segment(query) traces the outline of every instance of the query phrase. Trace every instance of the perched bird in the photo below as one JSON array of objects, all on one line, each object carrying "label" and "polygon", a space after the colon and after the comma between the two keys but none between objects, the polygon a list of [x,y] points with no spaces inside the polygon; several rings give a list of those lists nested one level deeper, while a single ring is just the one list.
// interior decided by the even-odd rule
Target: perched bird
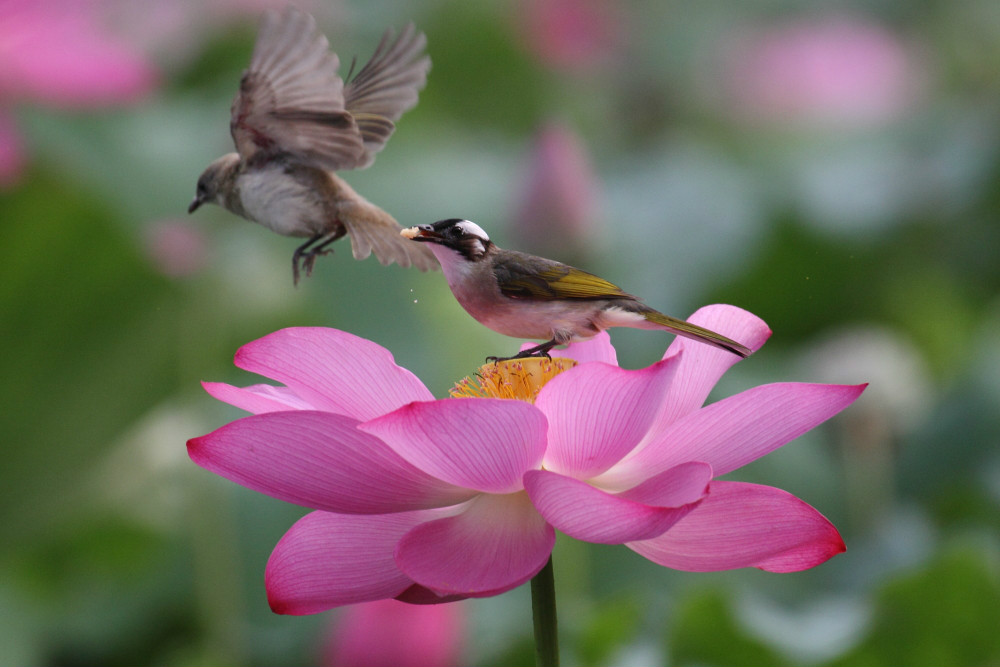
[{"label": "perched bird", "polygon": [[602,278],[556,261],[497,247],[479,225],[464,219],[446,219],[433,224],[406,228],[401,233],[404,237],[429,244],[440,263],[450,288],[462,307],[479,322],[502,334],[523,339],[542,339],[547,341],[511,357],[489,357],[488,360],[501,360],[547,355],[554,346],[590,338],[606,328],[619,326],[646,329],[661,329],[724,349],[741,357],[748,357],[752,351],[744,345],[704,328],[665,315],[647,306],[641,300]]},{"label": "perched bird", "polygon": [[302,268],[308,277],[318,256],[329,253],[328,245],[349,233],[355,259],[364,259],[374,252],[379,261],[428,270],[438,265],[430,251],[400,238],[398,223],[386,212],[362,198],[335,171],[368,167],[395,129],[394,121],[417,103],[418,91],[424,86],[431,59],[424,53],[426,37],[409,24],[395,37],[388,29],[370,60],[345,84],[337,74],[339,62],[310,15],[290,6],[279,12],[272,10],[264,15],[249,67],[243,74],[231,111],[230,129],[237,151],[223,156],[211,163],[198,179],[196,196],[187,210],[191,213],[204,203],[215,203],[240,216],[263,225],[281,235],[308,238],[293,254],[293,277],[296,285]]}]

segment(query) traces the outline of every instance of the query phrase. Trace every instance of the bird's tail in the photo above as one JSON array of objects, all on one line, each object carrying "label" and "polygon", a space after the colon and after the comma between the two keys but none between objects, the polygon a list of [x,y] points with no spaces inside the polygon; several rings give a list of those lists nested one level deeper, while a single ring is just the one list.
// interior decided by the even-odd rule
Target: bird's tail
[{"label": "bird's tail", "polygon": [[373,205],[364,202],[364,205],[356,203],[349,207],[341,207],[340,219],[346,228],[351,240],[353,255],[356,259],[364,259],[373,252],[381,264],[386,265],[394,262],[403,267],[414,266],[423,272],[440,267],[439,263],[426,244],[415,243],[400,235],[401,227],[392,216]]},{"label": "bird's tail", "polygon": [[642,313],[645,319],[651,323],[678,335],[682,336],[723,349],[744,358],[752,354],[752,350],[745,346],[722,335],[694,324],[665,315],[657,311],[651,309]]}]

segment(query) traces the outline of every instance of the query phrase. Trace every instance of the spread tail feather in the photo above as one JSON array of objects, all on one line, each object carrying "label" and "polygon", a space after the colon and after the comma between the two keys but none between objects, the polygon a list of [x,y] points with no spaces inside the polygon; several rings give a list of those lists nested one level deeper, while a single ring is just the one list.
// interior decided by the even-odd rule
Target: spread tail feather
[{"label": "spread tail feather", "polygon": [[694,324],[662,314],[657,311],[651,309],[641,314],[647,321],[678,335],[682,336],[723,349],[744,358],[748,357],[753,351],[747,347],[722,335]]},{"label": "spread tail feather", "polygon": [[390,215],[373,206],[364,212],[364,217],[356,217],[352,215],[345,215],[341,218],[351,239],[353,256],[357,259],[363,259],[374,253],[381,264],[386,265],[394,262],[403,267],[413,266],[422,271],[426,271],[438,268],[440,264],[425,244],[415,243],[399,235],[401,228]]}]

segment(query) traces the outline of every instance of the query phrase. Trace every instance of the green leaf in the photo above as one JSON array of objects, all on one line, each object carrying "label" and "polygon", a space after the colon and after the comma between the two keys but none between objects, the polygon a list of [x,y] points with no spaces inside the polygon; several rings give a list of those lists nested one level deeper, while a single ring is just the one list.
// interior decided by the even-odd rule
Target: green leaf
[{"label": "green leaf", "polygon": [[483,3],[472,3],[453,0],[441,5],[427,27],[428,42],[433,64],[426,89],[421,92],[421,102],[411,115],[440,114],[456,119],[461,123],[479,128],[491,127],[505,133],[530,131],[541,116],[551,86],[542,72],[523,49],[518,48],[514,25],[509,12]]},{"label": "green leaf", "polygon": [[604,601],[589,619],[577,640],[577,648],[581,664],[592,665],[608,664],[609,659],[613,657],[614,652],[634,639],[641,624],[643,612],[639,600],[630,596]]},{"label": "green leaf", "polygon": [[834,663],[834,667],[894,667],[900,665],[911,667],[928,667],[1000,664],[1000,577],[981,552],[970,548],[952,550],[943,554],[921,571],[885,584],[878,597],[875,619],[868,638],[850,653]]},{"label": "green leaf", "polygon": [[788,663],[766,645],[752,637],[738,625],[727,598],[720,590],[710,590],[687,597],[678,607],[669,634],[670,664],[681,666],[687,665],[731,667],[779,667]]},{"label": "green leaf", "polygon": [[160,307],[171,286],[148,268],[136,251],[135,243],[118,231],[110,209],[52,175],[34,174],[20,188],[0,196],[5,221],[0,230],[0,345],[4,351],[4,381],[0,387],[0,430],[5,436],[5,460],[0,469],[0,533],[5,537],[22,529],[41,533],[46,527],[36,522],[48,512],[59,513],[76,505],[72,492],[99,452],[106,450],[127,426],[175,387],[170,313]]}]

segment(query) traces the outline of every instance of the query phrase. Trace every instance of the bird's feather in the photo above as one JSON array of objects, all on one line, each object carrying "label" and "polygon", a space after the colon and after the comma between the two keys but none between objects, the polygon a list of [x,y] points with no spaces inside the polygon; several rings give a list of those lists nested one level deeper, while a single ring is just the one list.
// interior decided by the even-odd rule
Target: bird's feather
[{"label": "bird's feather", "polygon": [[337,73],[339,62],[336,54],[330,52],[327,40],[319,31],[313,18],[289,5],[281,12],[269,11],[264,16],[249,67],[243,74],[239,91],[232,105],[230,128],[238,152],[246,162],[261,161],[280,156],[301,164],[335,171],[354,167],[362,159],[365,152],[361,134],[354,119],[345,109],[343,83]]},{"label": "bird's feather", "polygon": [[395,128],[394,122],[417,103],[419,91],[424,87],[431,64],[430,59],[424,52],[427,38],[410,23],[392,40],[392,30],[387,30],[372,57],[356,75],[344,87],[345,106],[355,119],[362,136],[366,153],[365,159],[358,167],[367,166],[374,158],[374,154],[381,150]]},{"label": "bird's feather", "polygon": [[415,243],[400,235],[401,227],[391,215],[371,205],[363,210],[359,205],[356,215],[348,209],[342,209],[341,219],[351,239],[352,252],[355,259],[365,259],[373,252],[381,264],[386,265],[394,262],[403,267],[413,266],[422,271],[426,271],[439,268],[438,261],[426,245]]},{"label": "bird's feather", "polygon": [[686,321],[670,317],[648,307],[641,312],[646,320],[676,334],[706,343],[726,350],[744,358],[748,357],[753,352],[749,348],[727,337]]},{"label": "bird's feather", "polygon": [[264,16],[249,68],[243,74],[239,91],[232,105],[230,127],[237,150],[245,161],[258,162],[280,157],[295,163],[333,171],[368,167],[395,129],[394,121],[417,103],[419,90],[425,85],[431,59],[424,53],[426,38],[409,23],[393,41],[393,30],[387,30],[372,57],[346,86],[338,74],[339,61],[311,16],[289,5],[282,11],[269,11]]},{"label": "bird's feather", "polygon": [[614,299],[637,300],[635,296],[627,293],[619,287],[600,277],[562,263],[535,257],[514,251],[507,251],[503,260],[496,263],[494,273],[498,281],[501,293],[511,298],[546,300],[570,299],[585,300]]}]

